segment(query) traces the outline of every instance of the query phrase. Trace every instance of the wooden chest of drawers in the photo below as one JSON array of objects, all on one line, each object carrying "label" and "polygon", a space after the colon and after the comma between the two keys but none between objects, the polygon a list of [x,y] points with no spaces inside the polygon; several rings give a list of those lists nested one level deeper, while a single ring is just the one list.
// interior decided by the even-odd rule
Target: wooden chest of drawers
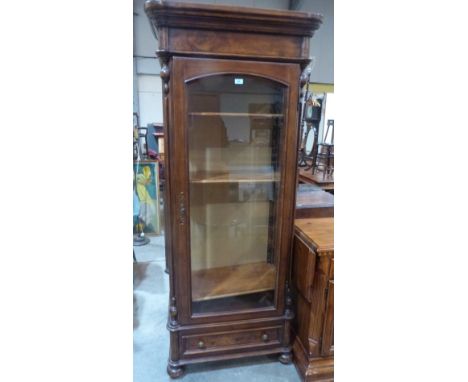
[{"label": "wooden chest of drawers", "polygon": [[297,369],[305,381],[333,381],[334,369],[334,337],[333,322],[334,271],[333,218],[296,219],[293,253],[293,283],[295,290],[296,309],[297,313],[293,326],[293,358]]}]

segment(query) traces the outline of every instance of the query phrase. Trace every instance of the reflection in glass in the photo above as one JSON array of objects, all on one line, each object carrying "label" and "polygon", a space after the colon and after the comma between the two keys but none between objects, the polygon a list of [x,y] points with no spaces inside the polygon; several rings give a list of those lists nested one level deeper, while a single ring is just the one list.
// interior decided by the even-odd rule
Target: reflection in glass
[{"label": "reflection in glass", "polygon": [[285,86],[260,77],[236,75],[217,75],[196,80],[187,84],[190,198],[190,217],[192,292],[192,312],[196,314],[273,307],[276,279],[275,248],[276,212],[280,178],[279,148],[282,140]]}]

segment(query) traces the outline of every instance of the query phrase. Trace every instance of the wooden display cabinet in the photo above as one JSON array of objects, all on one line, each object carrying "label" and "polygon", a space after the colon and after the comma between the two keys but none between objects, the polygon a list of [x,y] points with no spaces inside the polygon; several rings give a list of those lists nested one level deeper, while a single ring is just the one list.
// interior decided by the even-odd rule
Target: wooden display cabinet
[{"label": "wooden display cabinet", "polygon": [[309,39],[321,23],[321,17],[309,13],[265,10],[234,7],[150,1],[144,7],[159,42],[157,53],[160,60],[163,86],[166,180],[165,216],[166,226],[166,254],[169,261],[170,284],[169,329],[170,335],[169,376],[176,377],[182,375],[185,364],[278,353],[281,361],[288,364],[291,360],[290,325],[293,316],[288,278],[294,219],[298,136],[298,108],[300,85],[305,83],[301,73],[309,62]]}]

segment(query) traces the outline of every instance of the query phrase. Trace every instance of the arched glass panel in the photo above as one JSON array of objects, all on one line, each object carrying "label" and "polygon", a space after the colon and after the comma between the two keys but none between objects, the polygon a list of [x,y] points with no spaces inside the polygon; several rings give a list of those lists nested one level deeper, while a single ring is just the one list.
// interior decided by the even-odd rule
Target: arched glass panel
[{"label": "arched glass panel", "polygon": [[260,77],[246,75],[225,74],[201,78],[187,83],[187,108],[190,197],[190,226],[192,309],[193,315],[216,312],[226,312],[273,307],[276,287],[277,263],[276,251],[278,194],[280,189],[280,151],[284,130],[284,114],[286,87],[280,83]]}]

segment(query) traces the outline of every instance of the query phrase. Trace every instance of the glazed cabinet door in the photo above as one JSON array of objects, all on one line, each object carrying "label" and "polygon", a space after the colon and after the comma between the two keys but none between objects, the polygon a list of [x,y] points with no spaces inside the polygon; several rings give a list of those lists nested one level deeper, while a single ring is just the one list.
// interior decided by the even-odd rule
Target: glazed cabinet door
[{"label": "glazed cabinet door", "polygon": [[178,233],[175,276],[180,304],[180,319],[186,322],[195,322],[238,318],[276,314],[281,315],[284,308],[284,285],[293,220],[297,131],[297,98],[299,74],[299,65],[224,60],[194,59],[175,57],[173,61],[173,120],[172,175],[177,174],[173,190],[179,215],[174,227]]}]

